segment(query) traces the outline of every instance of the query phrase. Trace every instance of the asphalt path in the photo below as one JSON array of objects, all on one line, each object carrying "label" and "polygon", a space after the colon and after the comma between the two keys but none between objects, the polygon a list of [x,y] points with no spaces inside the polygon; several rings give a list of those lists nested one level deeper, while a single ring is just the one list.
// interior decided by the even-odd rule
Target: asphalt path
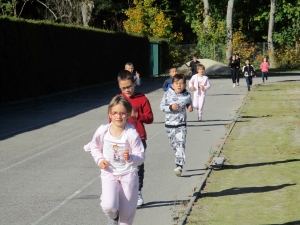
[{"label": "asphalt path", "polygon": [[[56,224],[71,225],[107,224],[107,219],[100,208],[101,182],[99,176],[100,172],[89,153],[84,152],[83,146],[90,141],[98,126],[107,123],[107,105],[113,96],[119,93],[116,82],[103,85],[91,87],[68,93],[63,93],[38,99],[1,106],[0,111],[0,224],[18,225],[25,224],[34,224],[51,225]],[[174,153],[169,145],[164,127],[164,113],[159,110],[159,106],[163,93],[161,88],[163,80],[158,78],[145,81],[139,89],[145,93],[151,104],[154,115],[154,123],[145,127],[148,135],[145,168],[145,176],[143,194],[145,201],[145,205],[137,209],[134,225],[169,225],[183,208],[183,203],[188,202],[206,170],[205,164],[209,159],[211,152],[216,151],[226,135],[227,129],[232,122],[248,93],[244,79],[240,79],[240,86],[232,88],[231,79],[211,79],[212,87],[207,93],[202,122],[198,122],[196,111],[188,114],[188,130],[186,148],[186,164],[181,178],[174,175]],[[299,76],[279,76],[270,78],[268,82],[273,82],[287,80],[299,80]],[[253,83],[261,83],[261,78],[256,78]]]}]

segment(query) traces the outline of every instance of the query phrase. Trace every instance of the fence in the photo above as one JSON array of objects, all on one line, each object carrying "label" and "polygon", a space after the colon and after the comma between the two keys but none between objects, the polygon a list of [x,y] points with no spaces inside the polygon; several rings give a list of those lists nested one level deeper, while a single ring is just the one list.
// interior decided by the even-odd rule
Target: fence
[{"label": "fence", "polygon": [[[228,60],[226,58],[226,44],[208,44],[204,45],[191,44],[187,45],[170,45],[170,56],[172,60],[172,64],[175,66],[178,66],[191,60],[192,56],[196,53],[201,60],[205,58],[217,61],[225,64],[226,65],[228,64]],[[245,59],[250,59],[251,65],[252,63],[255,68],[259,68],[260,63],[263,61],[263,57],[269,55],[268,47],[267,42],[262,42],[258,43],[243,43],[233,44],[233,54],[238,53],[242,64],[245,62]],[[273,67],[286,68],[300,68],[300,46],[294,48],[286,46],[275,45],[274,63]]]}]

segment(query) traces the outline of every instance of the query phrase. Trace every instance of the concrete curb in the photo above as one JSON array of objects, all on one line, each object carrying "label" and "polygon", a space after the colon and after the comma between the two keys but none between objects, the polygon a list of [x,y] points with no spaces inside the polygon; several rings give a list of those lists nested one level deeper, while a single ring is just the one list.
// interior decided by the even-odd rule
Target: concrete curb
[{"label": "concrete curb", "polygon": [[[199,186],[198,186],[193,195],[184,213],[183,217],[179,220],[178,225],[182,225],[186,224],[186,220],[191,211],[194,204],[198,199],[200,197],[200,193],[203,188],[204,188],[206,181],[213,169],[214,168],[210,165],[207,170],[203,177],[201,178]],[[223,140],[222,144],[220,146],[217,151],[216,157],[218,157],[220,154],[227,139],[232,131],[241,112],[246,102],[248,97],[251,92],[250,92],[248,93],[247,93],[240,108],[231,125]]]}]

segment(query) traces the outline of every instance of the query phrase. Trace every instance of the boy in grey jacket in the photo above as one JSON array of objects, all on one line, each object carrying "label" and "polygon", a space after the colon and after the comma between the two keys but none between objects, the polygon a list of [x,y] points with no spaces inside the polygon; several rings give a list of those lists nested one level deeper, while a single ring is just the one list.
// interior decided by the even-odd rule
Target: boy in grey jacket
[{"label": "boy in grey jacket", "polygon": [[171,146],[175,152],[175,161],[176,167],[174,172],[177,176],[181,176],[182,170],[185,163],[185,146],[187,130],[186,125],[186,108],[189,112],[193,112],[191,94],[186,91],[186,77],[182,74],[175,74],[172,79],[172,88],[170,88],[165,92],[160,105],[161,110],[166,113],[165,120],[165,126],[166,132],[168,136],[169,142]]}]

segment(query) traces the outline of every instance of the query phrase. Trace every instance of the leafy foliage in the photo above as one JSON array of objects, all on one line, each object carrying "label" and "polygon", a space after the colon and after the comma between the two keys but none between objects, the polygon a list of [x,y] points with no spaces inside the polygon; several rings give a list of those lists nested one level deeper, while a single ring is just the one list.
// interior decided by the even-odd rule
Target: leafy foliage
[{"label": "leafy foliage", "polygon": [[172,33],[172,23],[171,18],[166,16],[164,12],[161,9],[154,5],[155,0],[133,0],[134,7],[127,9],[125,13],[129,19],[124,22],[124,26],[127,33],[141,35],[149,37],[166,38],[170,40],[175,38],[176,39],[182,39],[182,35],[179,33]]},{"label": "leafy foliage", "polygon": [[13,7],[12,2],[8,1],[6,1],[0,0],[0,7],[2,15],[11,16],[13,16]]}]

